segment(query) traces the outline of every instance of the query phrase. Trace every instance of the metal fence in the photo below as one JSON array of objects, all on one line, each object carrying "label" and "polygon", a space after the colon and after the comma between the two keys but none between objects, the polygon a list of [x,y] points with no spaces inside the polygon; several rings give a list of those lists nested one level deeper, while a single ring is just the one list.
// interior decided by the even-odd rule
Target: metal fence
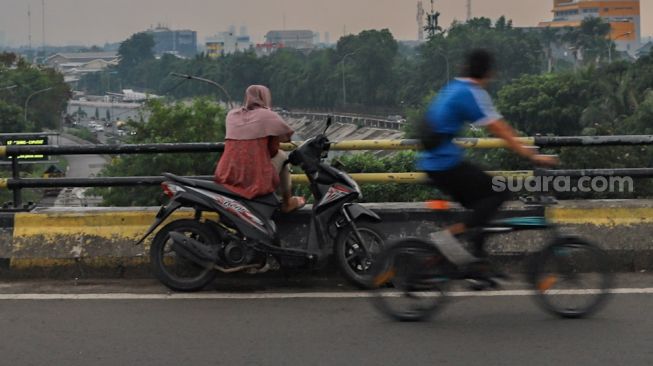
[{"label": "metal fence", "polygon": [[[18,156],[31,154],[60,155],[85,155],[106,154],[111,155],[134,154],[185,153],[223,152],[224,143],[171,143],[165,144],[97,145],[63,146],[0,146],[0,158],[11,158],[12,177],[0,179],[0,189],[8,189],[13,191],[13,209],[20,209],[22,205],[21,190],[27,188],[77,187],[147,186],[157,185],[165,180],[160,176],[34,179],[20,178]],[[629,146],[638,146],[653,145],[653,135],[640,135],[636,136],[576,136],[566,137],[540,136],[521,138],[522,143],[529,146],[554,147]],[[524,178],[534,176],[567,176],[572,177],[591,176],[619,176],[639,178],[653,178],[653,168],[626,168],[624,169],[589,169],[512,171],[490,172],[491,174]],[[332,150],[341,151],[376,150],[413,150],[420,149],[419,140],[358,140],[338,142],[332,145]],[[352,174],[353,179],[361,183],[407,183],[412,184],[425,182],[426,178],[422,173],[412,172],[403,173],[370,173]],[[505,148],[506,144],[503,140],[491,138],[462,138],[454,140],[462,147],[480,149]],[[297,183],[306,183],[306,177],[302,175],[295,175],[292,180]],[[294,144],[284,144],[283,148],[291,151],[298,142]],[[199,176],[194,178],[210,180],[213,176]]]}]

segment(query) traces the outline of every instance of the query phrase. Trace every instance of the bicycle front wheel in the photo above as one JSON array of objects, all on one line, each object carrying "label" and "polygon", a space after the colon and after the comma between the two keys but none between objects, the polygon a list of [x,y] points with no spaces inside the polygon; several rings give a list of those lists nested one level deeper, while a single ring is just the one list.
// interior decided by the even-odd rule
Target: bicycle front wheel
[{"label": "bicycle front wheel", "polygon": [[612,275],[609,271],[608,258],[604,251],[595,245],[582,239],[576,238],[563,238],[546,247],[536,258],[533,275],[533,280],[537,302],[547,311],[561,317],[568,318],[579,318],[588,316],[598,311],[608,298],[612,282]]},{"label": "bicycle front wheel", "polygon": [[428,318],[444,301],[446,287],[450,278],[446,275],[450,264],[438,251],[433,244],[417,239],[406,239],[390,246],[380,257],[375,266],[373,281],[374,291],[373,301],[376,308],[386,315],[396,320],[403,321],[419,321]]}]

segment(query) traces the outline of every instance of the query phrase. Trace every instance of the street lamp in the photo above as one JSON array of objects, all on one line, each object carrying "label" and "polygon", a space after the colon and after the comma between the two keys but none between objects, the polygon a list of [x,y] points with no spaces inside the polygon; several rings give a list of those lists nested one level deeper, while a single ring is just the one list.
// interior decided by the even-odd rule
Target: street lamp
[{"label": "street lamp", "polygon": [[28,96],[28,97],[26,100],[24,108],[24,120],[27,121],[28,109],[28,105],[32,97],[33,97],[38,94],[46,92],[53,89],[53,87],[49,87],[35,92]]},{"label": "street lamp", "polygon": [[189,80],[194,80],[206,83],[214,86],[220,89],[224,94],[227,98],[227,104],[229,108],[234,108],[235,105],[231,96],[228,92],[225,87],[218,83],[212,80],[200,77],[183,74],[173,72],[169,75],[176,77]]},{"label": "street lamp", "polygon": [[345,61],[347,57],[355,55],[360,49],[357,50],[349,53],[343,56],[341,61],[340,59],[340,63],[342,63],[342,103],[343,107],[347,105],[347,84],[345,80]]},{"label": "street lamp", "polygon": [[[615,38],[611,41],[615,41],[618,39],[622,37],[628,36],[632,34],[632,32],[627,32],[614,37]],[[609,62],[611,65],[612,61],[612,42],[610,42],[609,45]]]}]

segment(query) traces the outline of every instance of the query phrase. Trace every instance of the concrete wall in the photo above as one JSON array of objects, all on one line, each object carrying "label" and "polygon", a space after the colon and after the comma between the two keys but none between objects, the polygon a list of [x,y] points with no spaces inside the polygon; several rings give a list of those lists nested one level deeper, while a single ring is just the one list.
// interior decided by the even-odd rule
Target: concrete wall
[{"label": "concrete wall", "polygon": [[[43,268],[83,264],[88,267],[118,269],[147,263],[148,242],[143,246],[133,246],[154,219],[157,208],[49,208],[27,213],[5,213],[0,215],[0,262],[4,264],[4,269],[30,271]],[[653,270],[653,201],[618,201],[598,201],[564,202],[549,209],[547,214],[565,230],[570,230],[597,243],[612,254],[615,270]],[[385,221],[375,226],[390,240],[411,236],[424,237],[432,230],[453,220],[463,212],[458,209],[443,211],[431,211],[422,203],[404,204],[369,204]],[[494,255],[502,257],[522,257],[524,253],[536,251],[547,242],[546,232],[518,232],[495,237],[489,244]],[[300,212],[277,219],[286,246],[301,247],[305,241],[311,211],[307,208]],[[518,204],[511,204],[502,211],[502,215],[522,214],[527,209]],[[173,219],[192,216],[192,212],[178,212]]]}]

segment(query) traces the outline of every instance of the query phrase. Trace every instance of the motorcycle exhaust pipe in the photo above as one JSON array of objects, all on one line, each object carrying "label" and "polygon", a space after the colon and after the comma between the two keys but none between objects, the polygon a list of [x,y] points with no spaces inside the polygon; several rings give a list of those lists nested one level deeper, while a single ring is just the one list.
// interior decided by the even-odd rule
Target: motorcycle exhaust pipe
[{"label": "motorcycle exhaust pipe", "polygon": [[219,259],[218,248],[203,243],[188,237],[181,233],[175,232],[170,232],[169,235],[172,241],[172,249],[182,257],[191,261],[205,268],[213,268],[215,264]]}]

